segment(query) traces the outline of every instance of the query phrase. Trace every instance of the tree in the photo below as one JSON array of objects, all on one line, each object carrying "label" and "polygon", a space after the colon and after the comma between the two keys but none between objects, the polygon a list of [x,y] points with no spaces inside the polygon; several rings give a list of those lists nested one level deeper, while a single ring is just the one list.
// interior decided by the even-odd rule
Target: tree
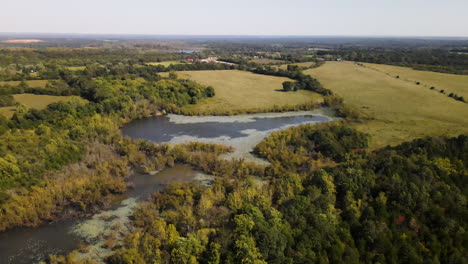
[{"label": "tree", "polygon": [[289,91],[296,90],[296,84],[293,82],[289,81],[285,81],[284,83],[283,81],[283,90],[285,91]]},{"label": "tree", "polygon": [[169,79],[174,80],[178,79],[178,76],[176,72],[174,71],[170,71],[169,74]]}]

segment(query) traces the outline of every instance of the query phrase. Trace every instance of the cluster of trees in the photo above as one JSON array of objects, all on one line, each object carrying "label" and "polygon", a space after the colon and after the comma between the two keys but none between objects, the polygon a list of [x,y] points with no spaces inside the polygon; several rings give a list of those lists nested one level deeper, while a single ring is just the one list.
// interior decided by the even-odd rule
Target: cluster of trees
[{"label": "cluster of trees", "polygon": [[0,107],[12,106],[16,104],[16,103],[12,95],[8,94],[6,95],[0,95]]},{"label": "cluster of trees", "polygon": [[[160,65],[148,65],[146,63],[173,60],[184,60],[188,58],[196,59],[207,56],[201,53],[193,54],[184,54],[172,52],[163,52],[151,49],[144,50],[131,48],[123,50],[114,48],[106,49],[75,49],[59,48],[37,49],[20,49],[0,48],[0,81],[43,80],[59,79],[65,74],[71,74],[72,71],[63,73],[68,70],[68,67],[77,66],[86,67],[85,71],[87,76],[120,75],[128,73],[133,74],[146,70],[141,68],[147,68],[146,71],[157,72],[164,72],[174,70],[178,71],[187,70],[217,70],[232,69],[232,66],[224,64],[205,63],[183,64],[171,65],[167,67]],[[80,71],[78,68],[73,71]]]},{"label": "cluster of trees", "polygon": [[329,55],[351,61],[375,63],[380,64],[387,64],[412,67],[413,69],[457,74],[468,74],[468,54],[462,54],[454,53],[444,49],[418,48],[359,48],[351,47],[349,48],[331,50],[324,50],[318,51],[318,55]]},{"label": "cluster of trees", "polygon": [[466,102],[463,96],[460,96],[454,93],[450,93],[448,96],[458,101],[465,102]]},{"label": "cluster of trees", "polygon": [[[151,200],[141,205],[134,214],[133,231],[108,259],[108,263],[466,263],[467,200],[468,190],[466,181],[468,141],[466,135],[455,138],[426,138],[369,153],[360,150],[367,145],[367,136],[342,125],[316,127],[309,125],[276,133],[259,147],[272,164],[260,171],[252,170],[248,174],[219,176],[210,188],[196,184],[172,185],[163,192],[154,194]],[[214,166],[210,169],[213,173],[218,170]],[[262,177],[266,182],[250,176]],[[244,164],[245,169],[251,164]]]},{"label": "cluster of trees", "polygon": [[[309,90],[321,94],[325,96],[332,95],[332,91],[323,87],[318,80],[314,78],[309,75],[305,74],[301,71],[299,66],[295,65],[288,65],[286,70],[279,68],[271,66],[259,66],[248,70],[258,74],[286,77],[297,81],[294,83],[289,83],[285,85],[291,90]],[[284,89],[284,83],[283,86]]]},{"label": "cluster of trees", "polygon": [[305,169],[300,167],[306,165],[312,166],[314,164],[307,164],[306,160],[318,160],[323,161],[327,159],[338,162],[344,161],[349,153],[366,148],[368,143],[368,135],[357,131],[346,126],[341,126],[326,124],[318,124],[313,126],[309,125],[304,125],[296,127],[283,131],[274,133],[255,147],[254,152],[259,156],[271,161],[280,162],[287,170],[301,171]]},{"label": "cluster of trees", "polygon": [[[105,197],[124,191],[126,187],[125,180],[129,173],[127,167],[145,165],[143,155],[133,143],[123,143],[119,128],[124,123],[134,119],[149,116],[165,109],[175,109],[188,104],[194,104],[204,98],[214,96],[214,89],[188,80],[179,80],[173,74],[166,78],[162,78],[153,72],[151,76],[146,75],[149,71],[141,70],[135,73],[125,71],[117,72],[118,64],[109,71],[80,71],[74,72],[64,69],[58,71],[59,80],[49,82],[45,88],[31,89],[23,82],[17,87],[3,87],[0,105],[6,106],[15,104],[11,94],[22,92],[35,92],[41,94],[63,95],[76,94],[88,99],[87,103],[76,99],[67,103],[52,103],[45,110],[30,109],[20,106],[9,121],[0,116],[0,202],[0,231],[17,226],[35,225],[64,216],[64,208],[72,207],[74,212],[82,213],[105,204]],[[96,149],[108,149],[107,154],[101,154]]]}]

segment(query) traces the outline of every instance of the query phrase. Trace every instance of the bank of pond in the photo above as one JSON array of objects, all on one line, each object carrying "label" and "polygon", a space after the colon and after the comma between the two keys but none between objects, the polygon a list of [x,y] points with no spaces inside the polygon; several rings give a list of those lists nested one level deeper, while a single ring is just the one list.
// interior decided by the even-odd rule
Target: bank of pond
[{"label": "bank of pond", "polygon": [[[86,248],[78,251],[78,258],[102,259],[112,253],[112,246],[104,244],[109,240],[109,233],[114,234],[111,241],[116,241],[126,235],[131,215],[138,202],[149,198],[152,193],[161,191],[169,184],[175,182],[187,183],[194,181],[206,186],[212,182],[215,177],[198,171],[187,165],[176,164],[172,167],[159,170],[148,171],[144,173],[136,172],[127,180],[131,188],[123,194],[117,196],[104,210],[85,217],[63,219],[37,227],[17,228],[0,233],[0,255],[3,262],[18,264],[40,262],[50,255],[65,255],[74,250]],[[240,158],[260,164],[268,164],[265,160],[256,157],[252,153],[254,147],[273,132],[303,124],[311,124],[333,120],[328,109],[319,109],[312,111],[277,113],[269,113],[233,116],[194,116],[190,117],[177,115],[157,116],[133,121],[122,128],[122,134],[133,139],[143,139],[158,143],[180,144],[194,141],[221,144],[235,148],[233,152],[223,155],[223,159]]]}]

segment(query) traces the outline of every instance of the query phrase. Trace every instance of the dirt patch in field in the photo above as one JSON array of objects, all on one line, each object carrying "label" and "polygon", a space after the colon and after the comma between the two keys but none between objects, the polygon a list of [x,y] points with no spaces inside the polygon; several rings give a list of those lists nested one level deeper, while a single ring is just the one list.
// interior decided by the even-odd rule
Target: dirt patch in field
[{"label": "dirt patch in field", "polygon": [[31,39],[18,39],[16,40],[6,40],[1,42],[6,43],[17,43],[21,44],[28,43],[34,43],[43,42],[43,40]]}]

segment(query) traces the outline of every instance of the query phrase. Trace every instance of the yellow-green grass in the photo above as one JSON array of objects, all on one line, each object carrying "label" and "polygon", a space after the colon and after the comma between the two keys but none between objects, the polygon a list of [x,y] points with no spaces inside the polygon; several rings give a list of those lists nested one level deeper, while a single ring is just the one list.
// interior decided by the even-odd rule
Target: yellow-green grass
[{"label": "yellow-green grass", "polygon": [[276,106],[282,107],[306,104],[314,102],[318,103],[322,101],[322,97],[315,93],[308,91],[286,92],[281,91],[283,81],[293,81],[287,78],[270,76],[235,70],[224,70],[220,71],[186,71],[177,73],[179,77],[193,80],[204,85],[211,86],[215,89],[215,96],[201,101],[198,104],[185,107],[185,109],[201,113],[212,113],[241,112],[246,111],[259,112],[266,109],[270,109]]},{"label": "yellow-green grass", "polygon": [[85,66],[70,66],[66,68],[72,71],[80,71],[85,69],[87,67]]},{"label": "yellow-green grass", "polygon": [[[24,81],[28,84],[29,87],[36,88],[45,88],[46,84],[47,84],[48,80],[26,80],[28,81]],[[0,85],[4,85],[17,86],[22,82],[20,81],[2,81],[1,80]]]},{"label": "yellow-green grass", "polygon": [[468,104],[460,102],[415,83],[402,80],[367,67],[359,66],[351,62],[328,62],[323,66],[305,71],[319,80],[325,87],[342,96],[347,104],[358,108],[374,117],[374,120],[352,125],[359,130],[368,133],[372,136],[371,143],[371,149],[383,147],[387,145],[396,145],[417,138],[428,136],[438,136],[442,135],[453,136],[468,133]]},{"label": "yellow-green grass", "polygon": [[462,96],[466,99],[468,99],[468,75],[461,75],[449,74],[425,71],[416,70],[406,67],[393,66],[389,65],[375,64],[365,63],[364,65],[395,77],[398,76],[403,80],[411,82],[419,82],[424,86],[428,88],[430,87],[434,87],[438,90],[444,90],[447,94],[452,93]]},{"label": "yellow-green grass", "polygon": [[161,65],[166,67],[171,65],[184,64],[184,62],[178,61],[165,61],[161,62],[150,62],[145,64],[149,65],[153,65],[154,66]]},{"label": "yellow-green grass", "polygon": [[[20,104],[28,108],[32,108],[41,110],[46,108],[48,104],[59,102],[67,102],[73,99],[79,100],[80,102],[85,103],[88,101],[78,96],[54,96],[46,95],[24,94],[15,94],[13,96],[15,101]],[[7,118],[11,118],[17,108],[16,106],[11,106],[9,107],[0,107],[0,114]]]},{"label": "yellow-green grass", "polygon": [[10,106],[8,107],[0,107],[0,116],[2,116],[8,119],[12,119],[11,118],[16,110],[16,106]]},{"label": "yellow-green grass", "polygon": [[264,58],[256,58],[258,59],[253,59],[249,61],[259,64],[263,64],[265,65],[272,64],[281,64],[286,62],[284,60],[280,60]]}]

